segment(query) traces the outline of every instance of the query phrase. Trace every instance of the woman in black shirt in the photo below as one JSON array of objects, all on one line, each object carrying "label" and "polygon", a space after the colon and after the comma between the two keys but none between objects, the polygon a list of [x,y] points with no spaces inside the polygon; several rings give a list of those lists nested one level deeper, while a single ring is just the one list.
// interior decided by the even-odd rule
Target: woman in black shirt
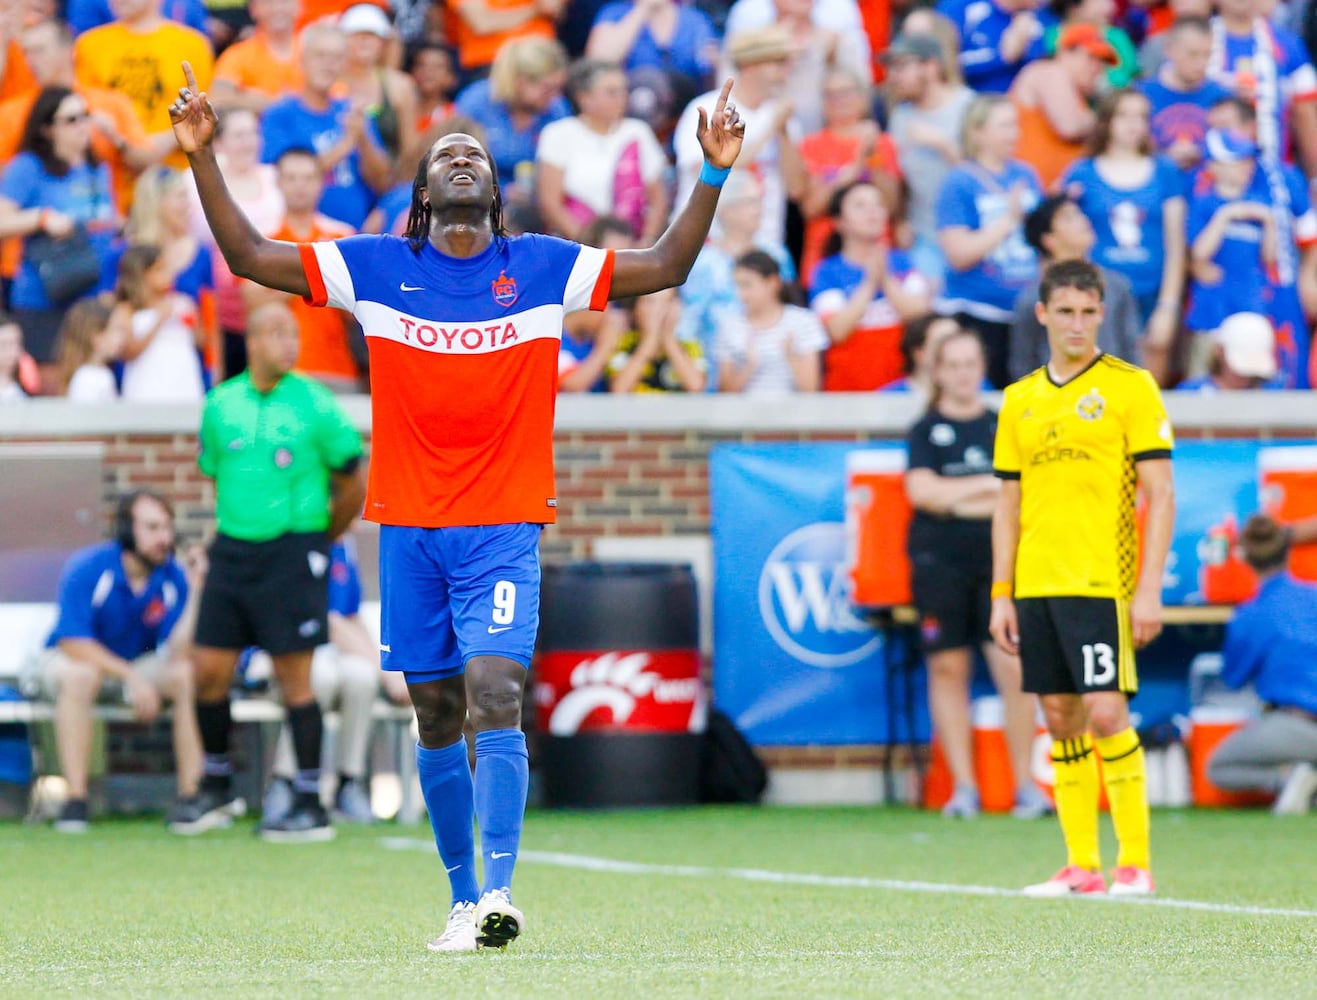
[{"label": "woman in black shirt", "polygon": [[913,596],[921,621],[921,633],[928,666],[930,714],[955,783],[954,794],[943,810],[945,815],[970,818],[980,812],[980,799],[971,758],[969,686],[973,671],[973,649],[981,649],[1004,705],[1006,737],[1017,789],[1013,814],[1024,819],[1045,815],[1052,807],[1030,778],[1029,763],[1036,722],[1036,699],[1022,692],[1019,660],[994,647],[988,632],[991,579],[991,518],[999,486],[991,467],[997,415],[983,404],[980,393],[985,373],[985,351],[976,333],[961,328],[930,344],[933,388],[928,411],[908,432],[907,494],[915,510],[908,537]]}]

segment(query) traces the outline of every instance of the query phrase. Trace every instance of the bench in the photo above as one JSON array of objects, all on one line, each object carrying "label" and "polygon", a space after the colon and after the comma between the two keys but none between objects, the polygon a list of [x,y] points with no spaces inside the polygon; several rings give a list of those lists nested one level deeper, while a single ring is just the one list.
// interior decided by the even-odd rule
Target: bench
[{"label": "bench", "polygon": [[[0,603],[0,685],[11,684],[15,686],[24,664],[31,654],[42,647],[55,621],[57,607],[52,603]],[[402,797],[397,819],[402,823],[416,823],[422,818],[422,810],[416,772],[412,726],[414,712],[411,706],[399,706],[380,699],[373,707],[372,719],[386,727],[397,758]],[[232,717],[235,724],[278,725],[284,720],[284,708],[278,701],[264,697],[235,698],[232,703]],[[0,723],[37,725],[50,724],[54,716],[54,705],[48,701],[0,701]],[[94,707],[94,718],[106,722],[135,722],[132,710],[126,705],[99,704]],[[369,626],[378,619],[378,604],[368,607],[363,603],[363,615]],[[327,721],[331,723],[336,713],[327,712]]]}]

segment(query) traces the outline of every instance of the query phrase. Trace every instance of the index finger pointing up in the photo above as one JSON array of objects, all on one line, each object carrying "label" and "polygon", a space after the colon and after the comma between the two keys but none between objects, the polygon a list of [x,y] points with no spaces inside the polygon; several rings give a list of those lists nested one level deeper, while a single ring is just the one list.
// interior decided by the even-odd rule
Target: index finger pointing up
[{"label": "index finger pointing up", "polygon": [[189,61],[185,60],[181,63],[187,85],[194,95],[198,92],[198,87],[196,79]]},{"label": "index finger pointing up", "polygon": [[718,97],[714,111],[714,120],[720,120],[723,113],[733,86],[733,78],[729,77],[725,81]]}]

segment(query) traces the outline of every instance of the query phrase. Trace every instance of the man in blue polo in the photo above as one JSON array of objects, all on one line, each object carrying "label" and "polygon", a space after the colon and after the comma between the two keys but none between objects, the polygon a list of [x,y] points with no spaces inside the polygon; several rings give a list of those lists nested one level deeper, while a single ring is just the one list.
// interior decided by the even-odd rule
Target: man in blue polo
[{"label": "man in blue polo", "polygon": [[170,828],[179,833],[194,833],[190,804],[195,800],[203,758],[193,703],[190,645],[200,584],[207,569],[203,551],[188,552],[183,565],[174,557],[174,514],[167,500],[156,494],[141,490],[124,496],[117,504],[113,540],[75,552],[64,569],[59,586],[58,617],[39,663],[41,686],[55,702],[55,736],[60,766],[68,786],[68,798],[54,826],[61,832],[84,832],[89,822],[88,783],[93,727],[93,706],[99,697],[126,701],[139,721],[152,721],[159,713],[163,698],[175,704],[172,720],[179,800],[170,816]]}]

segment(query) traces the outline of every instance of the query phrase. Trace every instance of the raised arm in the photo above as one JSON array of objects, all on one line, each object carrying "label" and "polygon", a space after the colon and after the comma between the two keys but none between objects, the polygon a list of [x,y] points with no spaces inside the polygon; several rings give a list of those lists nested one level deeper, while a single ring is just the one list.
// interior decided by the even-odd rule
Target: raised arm
[{"label": "raised arm", "polygon": [[698,109],[697,135],[704,154],[705,164],[688,201],[654,246],[647,249],[617,251],[609,298],[616,299],[647,294],[683,283],[707,237],[714,214],[723,178],[738,157],[745,134],[745,126],[734,106],[728,100],[734,81],[730,78],[724,83],[711,118],[702,107]]},{"label": "raised arm", "polygon": [[310,291],[296,244],[269,240],[258,232],[231,196],[217,163],[212,146],[217,117],[205,93],[198,90],[191,66],[186,60],[182,65],[187,83],[169,110],[175,139],[188,157],[206,218],[218,246],[233,274],[272,288],[303,296]]}]

